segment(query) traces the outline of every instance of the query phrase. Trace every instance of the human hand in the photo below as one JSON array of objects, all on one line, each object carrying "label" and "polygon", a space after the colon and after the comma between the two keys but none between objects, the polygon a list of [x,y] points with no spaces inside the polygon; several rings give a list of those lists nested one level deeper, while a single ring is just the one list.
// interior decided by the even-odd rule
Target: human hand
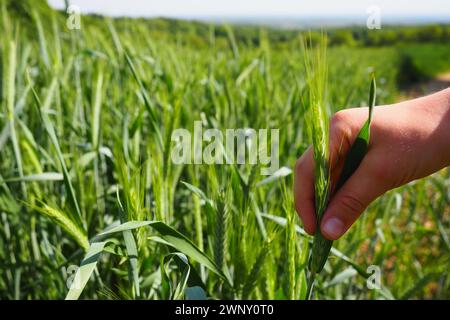
[{"label": "human hand", "polygon": [[[445,167],[450,165],[450,88],[435,94],[421,98],[391,105],[375,107],[371,125],[371,137],[368,151],[359,167],[340,189],[333,193],[320,225],[323,236],[330,240],[336,240],[344,234],[372,201],[387,191],[412,181],[429,175]],[[367,118],[368,108],[345,109],[335,114],[330,122],[330,162],[330,170],[332,187],[337,181],[347,153]],[[294,194],[296,209],[303,221],[305,230],[310,234],[314,234],[316,229],[316,217],[314,203],[314,168],[313,151],[311,147],[297,160],[295,171]]]}]

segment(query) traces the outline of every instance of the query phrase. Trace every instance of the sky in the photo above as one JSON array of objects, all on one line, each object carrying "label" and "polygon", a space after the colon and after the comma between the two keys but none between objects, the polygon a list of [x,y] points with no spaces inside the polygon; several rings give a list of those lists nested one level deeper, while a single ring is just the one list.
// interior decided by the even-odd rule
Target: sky
[{"label": "sky", "polygon": [[[411,17],[428,16],[450,17],[450,0],[326,0],[202,0],[70,0],[70,3],[78,6],[82,13],[95,13],[114,16],[130,16],[134,17],[143,16],[147,17],[160,16],[181,18],[216,17],[226,16],[231,17],[280,17],[285,16],[289,17],[326,16],[367,16],[366,10],[371,6],[375,5],[379,7],[383,16],[407,16]],[[64,8],[64,0],[48,0],[49,4],[57,8]]]}]

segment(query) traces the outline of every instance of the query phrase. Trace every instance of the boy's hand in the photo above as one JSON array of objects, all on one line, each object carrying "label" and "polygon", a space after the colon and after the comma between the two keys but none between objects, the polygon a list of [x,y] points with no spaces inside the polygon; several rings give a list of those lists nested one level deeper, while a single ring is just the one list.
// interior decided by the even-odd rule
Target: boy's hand
[{"label": "boy's hand", "polygon": [[[368,152],[358,168],[342,187],[332,197],[320,225],[323,236],[333,241],[343,235],[372,201],[387,191],[416,179],[424,177],[450,164],[450,88],[432,95],[392,105],[375,107],[371,126],[371,138]],[[332,184],[337,181],[347,152],[367,118],[368,108],[345,109],[335,114],[330,123],[330,166]],[[314,165],[312,147],[308,149],[297,161],[295,171],[294,194],[296,209],[300,216],[308,233],[314,234],[316,227],[316,217],[314,205]]]}]

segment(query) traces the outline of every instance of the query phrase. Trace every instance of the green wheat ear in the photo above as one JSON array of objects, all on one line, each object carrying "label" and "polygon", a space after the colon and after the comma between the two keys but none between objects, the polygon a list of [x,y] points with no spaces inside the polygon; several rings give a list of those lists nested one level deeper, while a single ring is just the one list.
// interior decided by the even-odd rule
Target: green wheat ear
[{"label": "green wheat ear", "polygon": [[[307,68],[307,77],[310,88],[310,110],[312,138],[314,151],[314,159],[316,164],[315,173],[315,184],[317,225],[319,226],[323,215],[329,200],[329,193],[330,185],[327,162],[322,157],[324,153],[323,149],[325,145],[321,140],[314,139],[314,135],[321,137],[328,136],[328,127],[323,126],[323,119],[324,112],[323,107],[323,101],[311,100],[311,97],[315,97],[315,90],[319,89],[318,77],[311,78],[311,70]],[[356,170],[362,161],[367,151],[370,140],[370,127],[376,95],[376,87],[375,76],[372,74],[369,97],[369,113],[368,118],[361,129],[345,158],[343,169],[337,184],[336,190],[340,188]],[[317,227],[312,248],[312,251],[309,265],[310,275],[307,293],[307,297],[310,297],[314,281],[315,275],[321,272],[327,260],[333,241],[327,239],[323,236],[319,227]],[[325,64],[325,61],[316,61],[317,64]],[[323,87],[323,91],[325,91],[325,83],[322,83]],[[305,55],[311,55],[307,50]],[[313,85],[309,84],[312,81],[316,83]],[[317,127],[317,123],[322,124]],[[315,155],[317,151],[320,155]]]}]

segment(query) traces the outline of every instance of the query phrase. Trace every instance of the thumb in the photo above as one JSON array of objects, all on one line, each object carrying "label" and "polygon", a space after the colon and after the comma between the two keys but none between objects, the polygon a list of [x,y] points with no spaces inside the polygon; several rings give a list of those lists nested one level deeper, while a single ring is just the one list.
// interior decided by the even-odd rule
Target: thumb
[{"label": "thumb", "polygon": [[371,202],[386,191],[384,184],[379,177],[381,175],[374,173],[373,166],[369,166],[371,160],[366,157],[356,171],[347,181],[335,194],[331,200],[321,222],[321,230],[323,235],[330,240],[336,240],[344,234],[356,220]]}]

